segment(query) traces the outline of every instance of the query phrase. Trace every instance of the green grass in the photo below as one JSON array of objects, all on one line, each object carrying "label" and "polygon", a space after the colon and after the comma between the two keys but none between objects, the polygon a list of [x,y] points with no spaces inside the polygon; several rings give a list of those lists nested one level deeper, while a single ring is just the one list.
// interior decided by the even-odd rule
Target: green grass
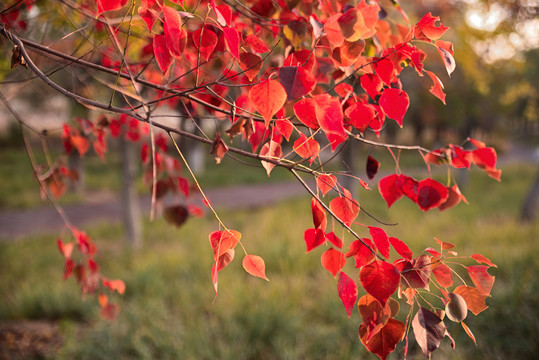
[{"label": "green grass", "polygon": [[[302,230],[312,226],[309,198],[254,211],[221,212],[226,225],[242,232],[242,240],[248,252],[262,256],[266,260],[269,283],[246,274],[241,267],[242,251],[238,246],[235,260],[219,274],[219,293],[214,303],[210,272],[213,258],[206,235],[218,227],[212,217],[190,220],[180,229],[170,227],[161,220],[145,224],[145,247],[138,251],[125,251],[121,227],[110,224],[88,229],[88,233],[99,246],[98,261],[105,276],[124,279],[127,286],[126,295],[113,299],[120,304],[121,312],[115,322],[100,320],[97,302],[91,297],[82,300],[73,279],[62,281],[63,263],[55,244],[55,235],[36,236],[14,243],[0,243],[0,320],[47,318],[59,321],[65,338],[64,348],[52,358],[67,359],[325,359],[377,358],[367,354],[356,336],[360,318],[356,310],[349,321],[337,295],[336,280],[320,266],[321,247],[306,255]],[[521,201],[533,178],[535,169],[528,167],[513,167],[505,170],[501,184],[478,172],[472,172],[467,185],[461,189],[471,202],[440,214],[437,210],[424,214],[406,199],[401,199],[388,211],[376,190],[360,192],[361,205],[382,221],[399,222],[398,226],[384,227],[389,234],[407,242],[417,255],[427,246],[436,246],[432,236],[455,244],[460,255],[484,254],[499,266],[490,272],[496,276],[492,297],[486,300],[490,308],[478,316],[470,314],[465,321],[479,340],[477,348],[457,324],[446,322],[457,343],[456,351],[450,349],[448,338],[434,355],[435,359],[517,359],[534,358],[539,351],[536,339],[539,335],[539,282],[536,275],[539,270],[539,263],[535,257],[539,252],[539,224],[520,224],[516,219]],[[423,358],[410,335],[411,347],[408,359]],[[390,358],[402,358],[402,343]],[[358,221],[365,224],[374,224],[363,213]],[[404,320],[408,305],[402,304],[400,319]],[[361,235],[368,235],[363,228],[357,227]],[[348,273],[358,275],[350,267]]]}]

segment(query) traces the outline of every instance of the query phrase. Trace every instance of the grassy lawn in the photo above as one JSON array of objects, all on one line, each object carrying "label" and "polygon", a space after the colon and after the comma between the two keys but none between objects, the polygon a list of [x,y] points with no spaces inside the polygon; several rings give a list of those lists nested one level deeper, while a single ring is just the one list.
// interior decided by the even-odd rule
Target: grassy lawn
[{"label": "grassy lawn", "polygon": [[[221,216],[227,225],[242,232],[247,252],[261,256],[266,260],[269,283],[246,274],[241,267],[242,251],[237,247],[237,259],[219,274],[219,295],[214,303],[210,272],[213,258],[206,235],[218,227],[212,217],[190,220],[180,229],[170,227],[161,220],[145,224],[145,247],[139,251],[129,251],[123,248],[121,227],[108,223],[87,230],[99,247],[98,259],[104,276],[123,279],[127,286],[126,295],[116,299],[122,308],[116,322],[101,320],[97,303],[93,297],[82,299],[73,278],[62,282],[63,263],[55,244],[56,234],[45,234],[14,243],[0,243],[0,322],[27,319],[48,319],[56,322],[64,339],[63,347],[50,358],[63,359],[327,359],[377,358],[366,353],[356,336],[360,318],[356,310],[348,320],[337,295],[335,279],[321,267],[319,258],[324,249],[320,248],[306,255],[302,230],[312,226],[309,198],[255,211],[222,212]],[[492,296],[486,301],[490,308],[476,317],[470,313],[465,321],[475,334],[478,342],[477,348],[457,324],[446,322],[457,343],[456,351],[451,350],[447,337],[433,359],[533,359],[539,351],[539,283],[536,274],[539,270],[538,253],[539,224],[519,224],[516,219],[521,201],[533,178],[535,169],[528,167],[514,167],[504,170],[501,184],[478,172],[472,172],[463,191],[470,202],[441,214],[437,210],[424,214],[406,199],[399,200],[389,211],[376,191],[361,191],[360,204],[383,222],[399,222],[398,226],[384,228],[388,233],[408,243],[416,255],[434,243],[432,236],[456,244],[461,255],[484,254],[499,266],[490,272],[497,277]],[[409,358],[423,358],[416,345],[411,345]],[[402,358],[402,343],[390,358]],[[408,306],[402,303],[400,320],[404,321]],[[372,224],[372,220],[362,214],[358,222]],[[364,228],[358,227],[361,234],[367,236]],[[347,274],[358,274],[351,267]]]}]

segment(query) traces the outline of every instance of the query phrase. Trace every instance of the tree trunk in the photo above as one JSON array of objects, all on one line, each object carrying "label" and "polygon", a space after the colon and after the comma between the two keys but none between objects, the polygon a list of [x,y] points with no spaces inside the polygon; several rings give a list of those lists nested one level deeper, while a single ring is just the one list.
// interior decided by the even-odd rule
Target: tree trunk
[{"label": "tree trunk", "polygon": [[532,186],[526,196],[523,205],[521,209],[520,219],[523,221],[530,222],[536,220],[539,210],[539,171]]},{"label": "tree trunk", "polygon": [[121,200],[122,214],[126,240],[129,245],[134,248],[140,248],[142,245],[142,234],[141,213],[139,199],[136,187],[137,165],[137,153],[135,144],[121,136],[120,139],[120,152],[122,165]]}]

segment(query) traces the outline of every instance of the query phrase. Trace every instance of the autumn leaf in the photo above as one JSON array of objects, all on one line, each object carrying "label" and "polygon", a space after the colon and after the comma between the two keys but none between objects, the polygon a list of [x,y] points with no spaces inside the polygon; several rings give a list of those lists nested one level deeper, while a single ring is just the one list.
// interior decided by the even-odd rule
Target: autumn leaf
[{"label": "autumn leaf", "polygon": [[483,265],[475,265],[467,267],[467,270],[469,275],[477,289],[480,295],[489,296],[495,280],[495,277],[488,273],[489,266]]},{"label": "autumn leaf", "polygon": [[212,144],[212,148],[210,152],[210,154],[214,155],[217,164],[221,164],[220,163],[222,159],[225,155],[228,150],[228,146],[224,143],[221,137],[219,132],[215,132],[214,139]]},{"label": "autumn leaf", "polygon": [[330,248],[323,253],[321,257],[321,263],[323,267],[335,277],[340,272],[342,268],[346,263],[346,259],[342,253],[332,248]]},{"label": "autumn leaf", "polygon": [[337,180],[335,176],[331,174],[321,174],[316,177],[316,183],[318,188],[322,193],[324,197],[330,190],[334,188],[337,183]]},{"label": "autumn leaf", "polygon": [[287,94],[287,99],[290,101],[304,96],[310,93],[314,89],[316,82],[314,76],[308,71],[305,68],[296,66],[283,66],[278,70],[279,77],[279,81],[284,88]]},{"label": "autumn leaf", "polygon": [[382,256],[389,259],[389,252],[390,246],[388,237],[386,233],[383,229],[377,227],[369,226],[369,231],[372,239],[376,247]]},{"label": "autumn leaf", "polygon": [[424,355],[428,357],[438,348],[445,335],[446,329],[445,325],[439,316],[429,310],[421,307],[416,314],[412,322],[412,326],[415,338],[422,350]]},{"label": "autumn leaf", "polygon": [[488,307],[485,302],[486,296],[481,295],[480,291],[476,288],[463,285],[456,287],[453,292],[463,297],[469,310],[475,315],[477,315],[481,312],[487,309]]},{"label": "autumn leaf", "polygon": [[315,248],[322,244],[326,241],[325,235],[323,231],[319,229],[311,228],[313,229],[307,229],[304,233],[304,240],[306,244],[307,252],[309,252]]},{"label": "autumn leaf", "polygon": [[225,41],[230,52],[233,56],[235,58],[240,61],[240,56],[239,52],[240,42],[241,37],[239,33],[235,28],[227,27],[222,29],[224,36]]},{"label": "autumn leaf", "polygon": [[390,88],[383,91],[380,97],[379,102],[380,106],[386,115],[390,118],[394,120],[402,127],[403,125],[403,118],[406,113],[410,103],[407,93],[401,90],[394,88]]},{"label": "autumn leaf", "polygon": [[[260,157],[266,157],[270,159],[275,161],[279,159],[283,156],[281,145],[277,141],[270,140],[263,146],[260,152]],[[269,178],[271,172],[276,165],[274,163],[262,160],[262,164],[266,171]]]},{"label": "autumn leaf", "polygon": [[96,0],[97,10],[96,16],[97,15],[98,16],[104,12],[118,10],[122,8],[127,2],[127,0]]},{"label": "autumn leaf", "polygon": [[246,272],[256,277],[259,277],[265,280],[269,281],[265,274],[265,265],[264,261],[260,256],[247,254],[242,261],[242,265]]},{"label": "autumn leaf", "polygon": [[163,215],[166,221],[175,226],[179,227],[185,223],[189,216],[189,213],[185,206],[181,205],[176,205],[172,206],[169,206],[164,209]]},{"label": "autumn leaf", "polygon": [[262,67],[263,63],[262,59],[259,55],[249,52],[240,53],[239,64],[240,68],[251,82],[257,75]]},{"label": "autumn leaf", "polygon": [[397,290],[401,277],[400,273],[395,266],[384,261],[376,260],[362,267],[359,274],[359,279],[361,284],[366,291],[377,299],[383,306],[389,297]]},{"label": "autumn leaf", "polygon": [[394,351],[398,343],[403,339],[405,332],[405,324],[391,317],[384,326],[367,342],[366,340],[368,333],[365,324],[361,324],[359,330],[359,338],[368,351],[377,355],[381,360],[385,360],[390,353]]},{"label": "autumn leaf", "polygon": [[374,178],[378,171],[378,169],[380,165],[378,161],[371,156],[369,155],[367,159],[366,168],[367,175],[370,181]]},{"label": "autumn leaf", "polygon": [[358,292],[357,285],[348,275],[341,271],[339,274],[337,286],[338,292],[339,297],[344,306],[349,318],[351,317],[351,312],[355,304],[357,298]]},{"label": "autumn leaf", "polygon": [[351,226],[352,223],[359,214],[360,207],[358,202],[352,198],[351,194],[347,189],[343,189],[343,196],[338,197],[334,199],[330,202],[329,207],[331,210],[337,217],[341,221],[348,226]]},{"label": "autumn leaf", "polygon": [[255,108],[265,120],[265,126],[267,129],[273,116],[282,108],[286,101],[287,97],[287,93],[281,84],[275,80],[265,80],[253,86],[249,91],[249,99]]}]

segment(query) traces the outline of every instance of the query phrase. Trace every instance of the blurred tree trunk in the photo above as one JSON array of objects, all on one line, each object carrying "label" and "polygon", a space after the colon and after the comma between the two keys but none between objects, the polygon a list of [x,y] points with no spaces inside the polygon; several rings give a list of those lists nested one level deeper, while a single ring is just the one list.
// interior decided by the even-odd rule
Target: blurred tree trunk
[{"label": "blurred tree trunk", "polygon": [[136,186],[137,168],[137,149],[136,144],[128,140],[123,136],[120,136],[120,152],[122,167],[121,196],[121,203],[122,215],[125,233],[125,238],[129,245],[134,248],[140,248],[142,245],[142,233],[141,214],[139,198],[137,192]]},{"label": "blurred tree trunk", "polygon": [[343,170],[348,171],[349,176],[343,176],[340,182],[342,186],[349,190],[354,197],[358,196],[359,182],[355,177],[358,177],[357,154],[359,147],[354,145],[358,144],[354,141],[350,141],[345,144],[341,154],[345,169]]},{"label": "blurred tree trunk", "polygon": [[531,187],[526,196],[521,210],[520,219],[523,221],[530,222],[536,220],[539,210],[539,171],[534,182]]}]

